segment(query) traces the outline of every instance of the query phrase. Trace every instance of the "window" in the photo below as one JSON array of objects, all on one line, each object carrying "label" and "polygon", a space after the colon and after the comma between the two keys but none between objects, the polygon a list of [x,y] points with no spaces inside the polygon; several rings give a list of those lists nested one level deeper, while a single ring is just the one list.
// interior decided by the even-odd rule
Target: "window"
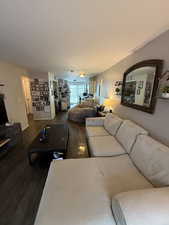
[{"label": "window", "polygon": [[69,83],[70,91],[71,92],[70,95],[70,103],[71,105],[76,104],[80,103],[79,102],[79,97],[82,97],[84,92],[86,92],[86,83],[77,83],[71,82],[73,83]]}]

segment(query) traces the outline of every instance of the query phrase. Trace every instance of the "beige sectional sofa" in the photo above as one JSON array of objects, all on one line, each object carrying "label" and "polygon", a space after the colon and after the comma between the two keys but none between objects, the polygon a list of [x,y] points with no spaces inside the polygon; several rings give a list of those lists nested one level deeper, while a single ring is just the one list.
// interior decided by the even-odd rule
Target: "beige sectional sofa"
[{"label": "beige sectional sofa", "polygon": [[[151,225],[169,225],[169,188],[167,187],[169,184],[169,148],[152,139],[146,130],[130,121],[124,121],[118,117],[108,114],[106,118],[97,118],[87,119],[86,126],[87,136],[91,153],[95,157],[84,159],[71,159],[60,161],[52,161],[36,219],[35,225]],[[105,143],[101,145],[100,139]]]},{"label": "beige sectional sofa", "polygon": [[149,134],[146,130],[132,122],[133,121],[125,120],[123,121],[122,119],[115,115],[110,113],[104,118],[105,117],[92,118],[88,118],[86,121],[86,130],[90,152],[92,157],[105,156],[115,156],[122,155],[128,153],[130,153],[138,135],[142,134],[147,135]]}]

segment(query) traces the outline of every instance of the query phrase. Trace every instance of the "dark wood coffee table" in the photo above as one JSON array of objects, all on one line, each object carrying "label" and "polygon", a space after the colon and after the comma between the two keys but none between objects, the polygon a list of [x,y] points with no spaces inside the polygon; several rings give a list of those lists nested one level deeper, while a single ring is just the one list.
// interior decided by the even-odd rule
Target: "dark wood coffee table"
[{"label": "dark wood coffee table", "polygon": [[46,126],[47,136],[46,140],[44,142],[40,142],[41,132],[38,135],[33,141],[30,145],[28,149],[28,157],[30,165],[33,165],[32,154],[48,154],[55,155],[55,157],[58,153],[58,157],[60,155],[64,158],[66,154],[67,150],[69,136],[69,132],[68,125],[64,123],[57,123],[55,124],[51,124]]}]

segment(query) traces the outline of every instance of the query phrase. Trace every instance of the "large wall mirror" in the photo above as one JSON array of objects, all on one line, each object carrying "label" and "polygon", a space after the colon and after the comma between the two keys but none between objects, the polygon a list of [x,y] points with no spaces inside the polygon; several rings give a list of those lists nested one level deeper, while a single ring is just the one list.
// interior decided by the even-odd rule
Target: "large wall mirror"
[{"label": "large wall mirror", "polygon": [[159,76],[160,76],[162,72],[163,62],[162,60],[147,60],[138,63],[135,65],[129,68],[124,74],[123,80],[122,95],[121,104],[130,107],[150,113],[153,113],[155,108],[157,91],[158,89],[158,84]]}]

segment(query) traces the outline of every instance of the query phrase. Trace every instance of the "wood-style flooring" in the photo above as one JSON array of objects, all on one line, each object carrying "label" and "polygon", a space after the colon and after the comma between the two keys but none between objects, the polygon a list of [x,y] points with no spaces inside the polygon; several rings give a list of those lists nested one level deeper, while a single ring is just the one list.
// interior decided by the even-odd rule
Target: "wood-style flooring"
[{"label": "wood-style flooring", "polygon": [[49,166],[43,166],[38,164],[32,167],[28,163],[27,154],[27,150],[26,150],[28,146],[36,136],[43,126],[50,123],[56,122],[60,120],[67,122],[70,130],[69,145],[67,154],[67,158],[79,158],[88,157],[88,153],[85,135],[85,130],[84,125],[74,123],[67,121],[67,113],[58,113],[56,119],[53,121],[34,121],[30,116],[29,121],[29,127],[23,133],[23,142],[14,148],[9,151],[3,158],[0,158],[0,225],[33,225],[36,215],[41,197],[47,176],[48,172]]}]

